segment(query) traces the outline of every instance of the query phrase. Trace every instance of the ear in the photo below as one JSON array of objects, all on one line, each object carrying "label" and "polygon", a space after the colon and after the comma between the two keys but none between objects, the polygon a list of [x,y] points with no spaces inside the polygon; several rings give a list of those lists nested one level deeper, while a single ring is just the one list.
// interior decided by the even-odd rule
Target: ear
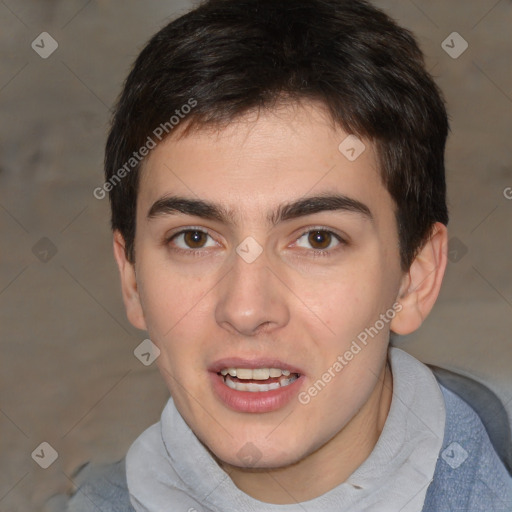
[{"label": "ear", "polygon": [[433,227],[431,235],[414,260],[408,271],[403,277],[397,301],[401,304],[402,308],[393,319],[390,326],[391,330],[397,334],[402,335],[410,334],[418,329],[430,312],[438,296],[447,263],[447,254],[448,236],[446,226],[438,222]]},{"label": "ear", "polygon": [[137,285],[134,265],[126,258],[125,242],[123,237],[120,232],[116,230],[113,237],[113,246],[114,254],[120,273],[122,292],[127,317],[131,324],[135,327],[142,330],[147,330],[146,324],[141,304]]}]

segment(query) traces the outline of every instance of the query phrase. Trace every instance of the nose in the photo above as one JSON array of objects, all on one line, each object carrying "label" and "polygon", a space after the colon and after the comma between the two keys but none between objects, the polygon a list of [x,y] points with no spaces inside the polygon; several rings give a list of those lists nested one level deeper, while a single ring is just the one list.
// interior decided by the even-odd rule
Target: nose
[{"label": "nose", "polygon": [[218,299],[215,310],[215,315],[218,325],[234,334],[241,334],[245,336],[254,336],[261,332],[267,333],[285,326],[289,320],[289,309],[287,301],[287,289],[270,266],[264,250],[263,252],[255,261],[248,263],[236,253],[234,257],[234,264],[223,280],[219,283],[218,291]]}]

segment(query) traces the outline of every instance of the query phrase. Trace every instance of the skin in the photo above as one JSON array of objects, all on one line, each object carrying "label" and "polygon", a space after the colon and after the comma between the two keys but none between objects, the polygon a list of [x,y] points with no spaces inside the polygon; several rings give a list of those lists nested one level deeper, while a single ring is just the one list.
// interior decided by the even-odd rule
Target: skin
[{"label": "skin", "polygon": [[[365,151],[352,163],[337,148],[348,135],[333,125],[319,104],[306,103],[299,105],[286,105],[275,111],[248,114],[225,128],[194,131],[182,138],[174,136],[165,140],[148,155],[141,176],[137,210],[134,266],[126,259],[123,238],[117,231],[114,235],[114,252],[119,267],[127,316],[133,325],[147,331],[162,353],[156,362],[182,416],[240,489],[257,499],[276,504],[293,503],[315,498],[340,484],[369,456],[382,430],[392,399],[392,375],[386,362],[390,328],[401,335],[414,331],[428,314],[437,296],[446,264],[447,235],[445,226],[437,224],[407,273],[401,270],[394,202],[381,181],[374,148],[368,140]],[[260,414],[232,411],[214,395],[207,369],[214,361],[226,357],[275,357],[303,370],[302,391],[308,389],[350,346],[359,333],[376,322],[397,301],[402,309],[306,406],[295,399],[279,410]],[[286,202],[333,191],[367,205],[372,217],[349,211],[323,211],[268,226],[267,214]],[[230,224],[174,212],[147,218],[153,203],[169,194],[211,201],[233,211]],[[254,262],[248,263],[235,252],[238,245],[250,235],[264,250]],[[261,456],[251,467],[244,467],[238,452],[250,441]],[[205,231],[198,239],[172,236],[187,228]],[[319,241],[306,232],[317,229],[338,234],[344,242],[324,232]],[[326,248],[330,255],[317,255]]]}]

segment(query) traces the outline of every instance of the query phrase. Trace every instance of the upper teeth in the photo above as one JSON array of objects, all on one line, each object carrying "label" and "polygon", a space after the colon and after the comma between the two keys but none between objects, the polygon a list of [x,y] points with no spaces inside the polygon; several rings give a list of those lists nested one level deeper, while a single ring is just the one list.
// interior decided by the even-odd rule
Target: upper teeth
[{"label": "upper teeth", "polygon": [[289,376],[291,371],[275,368],[257,368],[253,369],[247,368],[235,368],[231,367],[220,370],[221,375],[225,376],[228,374],[233,377],[236,377],[243,380],[265,380],[269,378],[269,377],[274,378],[282,376],[280,375]]}]

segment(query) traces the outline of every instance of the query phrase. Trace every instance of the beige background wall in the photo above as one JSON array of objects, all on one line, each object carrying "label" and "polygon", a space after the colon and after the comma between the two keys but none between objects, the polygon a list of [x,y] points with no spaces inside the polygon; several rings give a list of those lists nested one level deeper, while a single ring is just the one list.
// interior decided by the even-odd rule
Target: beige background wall
[{"label": "beige background wall", "polygon": [[[110,108],[130,65],[146,40],[164,23],[193,5],[187,1],[83,0],[1,0],[0,5],[0,326],[1,330],[0,435],[0,512],[39,510],[51,495],[73,489],[72,474],[85,461],[106,462],[120,458],[140,432],[157,420],[168,394],[155,368],[143,366],[132,353],[146,335],[131,328],[125,318],[111,249],[107,200],[95,200],[91,191],[102,183],[102,155]],[[504,190],[512,185],[512,3],[506,0],[406,1],[375,1],[417,35],[428,58],[428,64],[448,100],[452,128],[447,155],[449,199],[451,214],[452,258],[438,305],[419,333],[397,343],[422,360],[460,370],[490,385],[502,398],[512,414],[512,200],[504,198]],[[47,469],[40,468],[30,455],[44,441],[58,451],[58,459]],[[442,42],[455,30],[469,43],[467,50],[455,60],[441,47]],[[58,42],[58,49],[44,60],[30,46],[40,33],[47,32]],[[461,49],[460,42],[447,40],[453,52]]]}]

